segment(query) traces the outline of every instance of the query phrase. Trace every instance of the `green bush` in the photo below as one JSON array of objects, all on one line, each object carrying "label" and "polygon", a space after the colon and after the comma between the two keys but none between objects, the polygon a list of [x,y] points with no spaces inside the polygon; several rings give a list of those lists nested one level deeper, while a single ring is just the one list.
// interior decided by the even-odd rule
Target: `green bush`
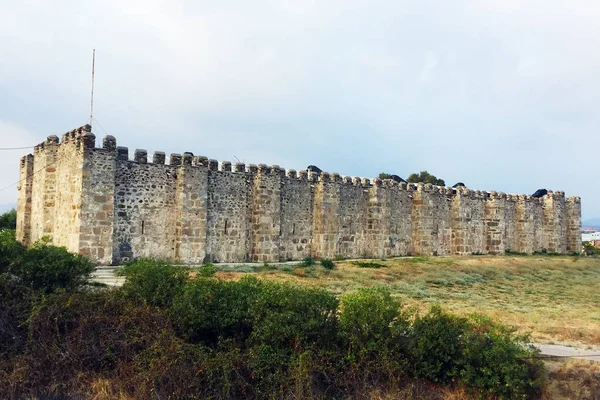
[{"label": "green bush", "polygon": [[335,268],[335,264],[332,260],[325,258],[324,258],[321,260],[321,264],[325,269],[332,270]]},{"label": "green bush", "polygon": [[217,271],[217,268],[211,263],[206,263],[199,267],[198,270],[198,275],[204,277],[211,277],[215,275]]},{"label": "green bush", "polygon": [[516,335],[514,329],[495,323],[488,317],[474,314],[459,342],[463,345],[462,357],[459,362],[460,366],[459,379],[468,386],[506,399],[527,398],[539,395],[539,391],[543,383],[543,378],[539,372],[543,370],[543,366],[540,361],[535,361],[536,350],[532,346],[528,345],[529,339],[527,335]]},{"label": "green bush", "polygon": [[341,261],[345,260],[346,257],[342,254],[336,254],[334,258],[336,262],[337,261]]},{"label": "green bush", "polygon": [[413,344],[411,350],[413,360],[412,365],[416,376],[428,379],[441,383],[448,383],[458,376],[460,361],[463,356],[463,347],[461,343],[462,337],[468,326],[467,319],[443,312],[439,306],[433,306],[427,315],[416,318],[413,324]]},{"label": "green bush", "polygon": [[215,346],[224,339],[235,339],[239,341],[245,341],[249,336],[253,327],[253,322],[249,314],[249,307],[256,299],[264,283],[253,277],[244,277],[237,282],[229,281],[223,281],[198,277],[187,284],[179,295],[174,298],[172,309],[172,315],[180,334],[187,340],[193,343],[199,342],[206,345]]},{"label": "green bush", "polygon": [[326,348],[336,336],[337,328],[337,318],[336,313],[339,299],[323,289],[304,288],[292,285],[264,282],[256,299],[250,306],[249,312],[254,325],[252,334],[250,338],[253,344],[264,344],[298,350],[316,346]]},{"label": "green bush", "polygon": [[315,263],[315,259],[311,257],[306,257],[302,262],[300,265],[300,266],[305,267],[309,267],[314,265]]},{"label": "green bush", "polygon": [[165,262],[151,259],[140,259],[123,267],[117,271],[117,275],[122,276],[126,278],[122,288],[126,294],[153,306],[164,307],[170,306],[174,297],[183,290],[183,288],[188,279],[189,273],[189,269],[184,267],[175,266]]},{"label": "green bush", "polygon": [[26,323],[29,317],[31,309],[31,305],[34,299],[34,294],[30,289],[26,287],[14,276],[7,273],[0,273],[0,365],[2,362],[2,355],[7,355],[17,353],[24,348],[27,340],[26,329]]},{"label": "green bush", "polygon": [[385,267],[385,265],[380,263],[372,262],[360,261],[351,262],[353,263],[351,264],[354,265],[360,268],[369,268],[376,269]]},{"label": "green bush", "polygon": [[10,230],[0,230],[0,273],[7,272],[10,270],[11,266],[20,263],[27,249],[19,242],[15,238],[15,232]]},{"label": "green bush", "polygon": [[387,378],[396,376],[405,369],[408,363],[408,355],[410,340],[410,322],[408,313],[403,312],[401,301],[392,297],[388,289],[383,287],[360,289],[357,293],[345,295],[341,298],[339,319],[340,329],[340,334],[344,340],[347,350],[347,360],[350,365],[349,374],[353,372],[365,379],[372,381],[382,374],[387,374]]},{"label": "green bush", "polygon": [[598,248],[594,246],[588,241],[584,241],[583,243],[582,241],[583,253],[587,256],[595,256],[600,255],[600,248]]},{"label": "green bush", "polygon": [[[41,291],[47,293],[51,293],[59,289],[73,290],[88,283],[91,278],[91,273],[96,269],[93,265],[87,258],[68,252],[66,248],[46,245],[44,241],[40,241],[22,253],[21,257],[14,261],[8,271],[19,278],[24,285],[36,291]],[[18,249],[20,245],[15,245],[14,249]],[[17,254],[21,250],[16,250]]]},{"label": "green bush", "polygon": [[15,209],[13,209],[1,215],[0,216],[0,230],[6,229],[8,230],[12,230],[16,229],[16,227],[17,213]]}]

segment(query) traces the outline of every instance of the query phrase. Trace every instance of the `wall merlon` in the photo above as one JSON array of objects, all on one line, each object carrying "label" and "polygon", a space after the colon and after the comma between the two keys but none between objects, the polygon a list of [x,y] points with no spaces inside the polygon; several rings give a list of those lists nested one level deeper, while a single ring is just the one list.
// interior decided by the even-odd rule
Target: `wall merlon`
[{"label": "wall merlon", "polygon": [[222,161],[221,164],[221,171],[231,172],[232,170],[232,163],[229,161]]},{"label": "wall merlon", "polygon": [[55,144],[55,145],[59,144],[59,140],[58,136],[54,135],[50,135],[49,137],[48,135],[46,142],[44,143],[51,145],[51,144]]},{"label": "wall merlon", "polygon": [[129,159],[129,151],[127,147],[119,146],[116,148],[117,154],[117,159],[123,161],[128,161]]},{"label": "wall merlon", "polygon": [[341,183],[344,181],[339,173],[332,173],[330,178],[332,182],[337,182]]},{"label": "wall merlon", "polygon": [[257,174],[258,170],[258,166],[254,164],[249,164],[248,167],[248,172],[251,174]]},{"label": "wall merlon", "polygon": [[193,162],[194,157],[193,153],[189,152],[184,152],[182,156],[182,165],[186,165],[191,166]]},{"label": "wall merlon", "polygon": [[298,176],[299,180],[303,181],[307,181],[308,179],[308,172],[305,170],[301,170],[299,171],[298,172]]},{"label": "wall merlon", "polygon": [[208,157],[204,156],[196,156],[193,161],[193,165],[203,167],[208,167],[208,161],[209,161]]},{"label": "wall merlon", "polygon": [[117,146],[117,142],[115,137],[111,135],[108,135],[103,138],[103,148],[106,150],[111,151],[115,151]]},{"label": "wall merlon", "polygon": [[294,179],[298,177],[296,170],[292,169],[288,169],[286,174],[288,178]]},{"label": "wall merlon", "polygon": [[208,159],[208,169],[211,171],[218,171],[218,161],[214,159],[210,159],[209,161]]},{"label": "wall merlon", "polygon": [[171,153],[169,161],[169,165],[173,166],[177,166],[181,165],[182,161],[182,157],[181,154],[177,153]]},{"label": "wall merlon", "polygon": [[280,167],[279,165],[272,165],[271,167],[271,171],[273,175],[280,175],[278,176],[284,177],[285,175],[285,169]]},{"label": "wall merlon", "polygon": [[243,163],[237,162],[239,163],[235,163],[234,167],[234,171],[237,172],[242,172],[242,173],[246,172],[246,165]]},{"label": "wall merlon", "polygon": [[142,164],[146,164],[147,162],[147,150],[143,149],[136,149],[134,152],[134,161],[139,163]]},{"label": "wall merlon", "polygon": [[152,162],[155,164],[163,165],[165,164],[166,156],[164,152],[160,151],[156,151],[153,153],[153,157]]},{"label": "wall merlon", "polygon": [[319,175],[319,181],[324,182],[329,182],[330,180],[330,174],[328,172],[322,171]]},{"label": "wall merlon", "polygon": [[372,182],[375,187],[381,187],[383,183],[383,181],[381,179],[377,178],[373,178]]},{"label": "wall merlon", "polygon": [[361,185],[364,186],[371,186],[371,183],[369,178],[362,178],[361,181]]}]

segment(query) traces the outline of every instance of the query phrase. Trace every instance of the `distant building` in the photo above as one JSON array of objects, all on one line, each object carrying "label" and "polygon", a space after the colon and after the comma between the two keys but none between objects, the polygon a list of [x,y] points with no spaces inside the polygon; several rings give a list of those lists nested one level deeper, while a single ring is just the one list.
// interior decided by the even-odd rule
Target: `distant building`
[{"label": "distant building", "polygon": [[[582,236],[582,242],[585,241],[591,242],[594,241],[600,241],[600,232],[592,232],[590,233],[583,233]],[[594,245],[597,247],[599,246]]]}]

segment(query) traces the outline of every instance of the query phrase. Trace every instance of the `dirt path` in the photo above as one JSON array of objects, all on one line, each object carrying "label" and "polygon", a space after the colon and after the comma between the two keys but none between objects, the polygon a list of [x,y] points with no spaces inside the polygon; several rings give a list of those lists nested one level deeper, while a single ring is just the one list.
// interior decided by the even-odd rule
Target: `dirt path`
[{"label": "dirt path", "polygon": [[535,347],[539,349],[542,355],[547,356],[555,356],[558,358],[568,358],[570,357],[585,360],[600,362],[600,349],[583,349],[578,347],[574,347],[562,345],[538,344],[534,344]]}]

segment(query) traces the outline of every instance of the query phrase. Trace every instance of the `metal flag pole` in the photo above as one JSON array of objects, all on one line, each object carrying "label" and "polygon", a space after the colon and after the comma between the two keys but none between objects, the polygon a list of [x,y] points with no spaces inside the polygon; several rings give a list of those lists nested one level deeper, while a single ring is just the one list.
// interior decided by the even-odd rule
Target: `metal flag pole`
[{"label": "metal flag pole", "polygon": [[93,116],[93,103],[94,83],[94,76],[95,56],[95,49],[93,49],[92,71],[91,91],[91,95],[90,112],[90,126],[92,126]]}]

